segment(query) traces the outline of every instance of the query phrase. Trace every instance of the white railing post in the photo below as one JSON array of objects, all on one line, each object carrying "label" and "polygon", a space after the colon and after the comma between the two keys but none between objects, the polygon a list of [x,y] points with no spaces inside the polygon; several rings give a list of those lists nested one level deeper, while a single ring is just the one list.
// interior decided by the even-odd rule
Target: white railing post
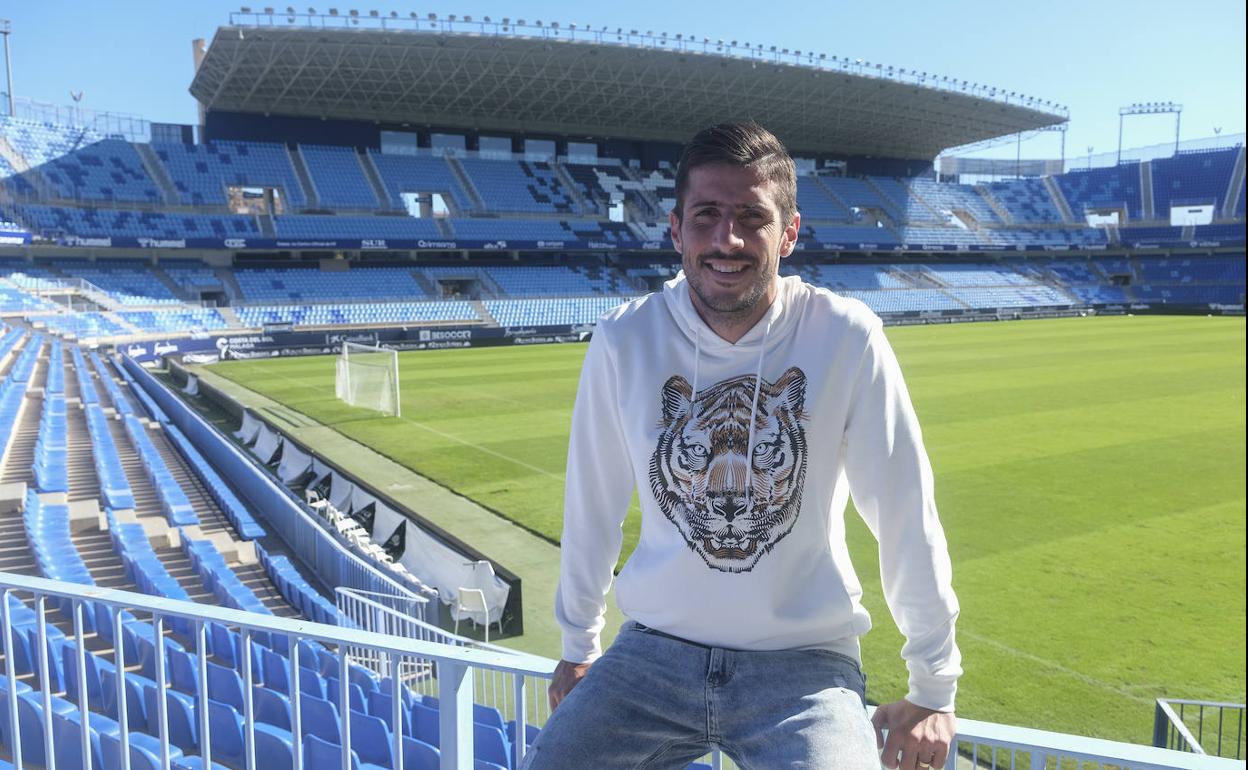
[{"label": "white railing post", "polygon": [[439,698],[439,723],[441,758],[440,770],[472,770],[474,761],[473,752],[473,683],[469,667],[462,663],[443,660],[437,663]]},{"label": "white railing post", "polygon": [[515,726],[514,737],[514,766],[518,769],[527,749],[527,710],[525,701],[526,695],[526,677],[522,674],[513,674],[514,700],[515,704],[514,713]]}]

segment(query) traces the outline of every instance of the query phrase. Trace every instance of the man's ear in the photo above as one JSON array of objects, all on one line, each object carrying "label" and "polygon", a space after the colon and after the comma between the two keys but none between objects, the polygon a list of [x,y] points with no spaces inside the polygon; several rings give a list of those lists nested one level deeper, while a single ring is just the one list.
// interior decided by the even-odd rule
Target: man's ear
[{"label": "man's ear", "polygon": [[669,213],[669,223],[670,233],[674,248],[677,253],[683,255],[680,231],[680,223],[674,208]]},{"label": "man's ear", "polygon": [[792,220],[786,227],[782,236],[780,252],[781,257],[788,257],[792,252],[796,245],[800,231],[800,222],[801,218],[800,213],[795,212]]}]

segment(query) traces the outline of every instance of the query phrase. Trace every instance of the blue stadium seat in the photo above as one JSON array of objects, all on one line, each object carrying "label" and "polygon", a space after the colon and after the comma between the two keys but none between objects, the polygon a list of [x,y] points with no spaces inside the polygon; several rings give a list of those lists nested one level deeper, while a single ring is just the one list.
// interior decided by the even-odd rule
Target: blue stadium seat
[{"label": "blue stadium seat", "polygon": [[425,742],[405,735],[402,742],[403,757],[405,770],[440,770],[440,752],[438,748]]},{"label": "blue stadium seat", "polygon": [[[165,693],[167,726],[170,742],[184,752],[199,751],[198,731],[198,711],[196,698],[184,693],[167,689]],[[154,686],[144,687],[145,708],[150,720],[149,730],[155,735],[158,731],[158,688]]]}]

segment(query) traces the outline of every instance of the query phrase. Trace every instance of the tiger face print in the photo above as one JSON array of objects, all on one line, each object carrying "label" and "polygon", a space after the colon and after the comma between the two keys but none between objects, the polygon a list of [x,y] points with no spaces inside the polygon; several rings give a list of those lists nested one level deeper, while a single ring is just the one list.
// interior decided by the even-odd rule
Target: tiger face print
[{"label": "tiger face print", "polygon": [[809,418],[803,411],[807,378],[799,368],[791,367],[775,383],[761,382],[751,454],[747,446],[756,379],[751,374],[723,381],[695,394],[685,378],[673,375],[663,386],[661,432],[650,466],[651,489],[666,517],[678,528],[689,547],[713,569],[733,573],[747,572],[791,530],[799,512],[808,452],[803,425]]}]

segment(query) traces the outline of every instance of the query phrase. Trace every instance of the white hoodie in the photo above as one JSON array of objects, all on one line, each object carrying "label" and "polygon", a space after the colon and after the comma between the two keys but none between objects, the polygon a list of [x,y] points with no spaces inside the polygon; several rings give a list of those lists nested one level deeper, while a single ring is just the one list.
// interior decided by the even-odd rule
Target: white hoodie
[{"label": "white hoodie", "polygon": [[879,319],[866,306],[790,277],[781,279],[778,297],[761,320],[734,345],[715,335],[694,310],[683,272],[657,292],[615,309],[599,321],[584,362],[572,423],[556,615],[563,630],[563,659],[588,662],[600,656],[605,600],[622,542],[622,526],[634,487],[638,491],[642,515],[640,541],[616,580],[617,604],[625,615],[644,625],[704,645],[744,650],[824,648],[859,658],[858,638],[872,627],[845,542],[844,511],[849,496],[879,542],[882,582],[888,605],[907,641],[901,650],[909,670],[909,701],[929,708],[952,711],[961,663],[953,628],[958,611],[945,539],[935,508],[932,474],[908,393]]}]

